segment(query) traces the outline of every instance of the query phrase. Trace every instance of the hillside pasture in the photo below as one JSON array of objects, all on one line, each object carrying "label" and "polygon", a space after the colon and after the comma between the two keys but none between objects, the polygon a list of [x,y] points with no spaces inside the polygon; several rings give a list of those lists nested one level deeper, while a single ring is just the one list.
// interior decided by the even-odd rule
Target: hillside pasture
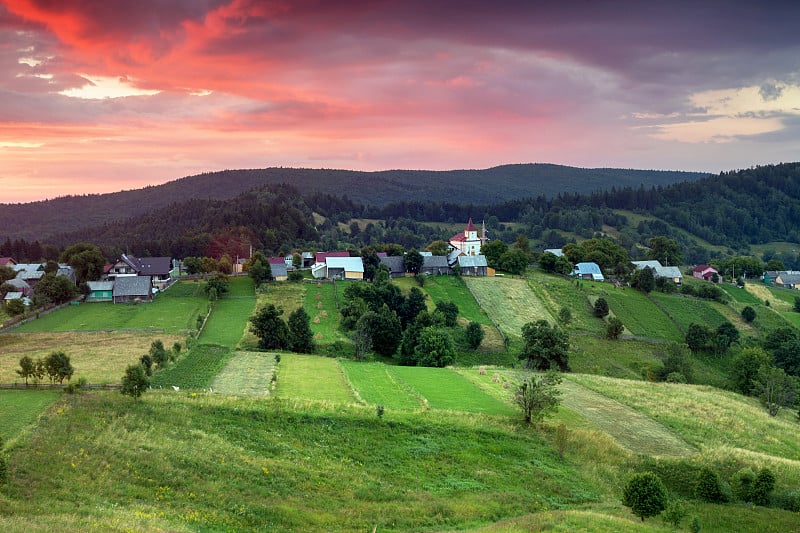
[{"label": "hillside pasture", "polygon": [[573,318],[567,329],[579,332],[584,332],[596,335],[603,335],[604,329],[604,323],[596,319],[592,314],[592,310],[587,301],[586,292],[572,280],[557,275],[545,274],[539,271],[533,271],[528,280],[529,285],[540,301],[548,310],[553,317],[557,317],[562,308],[570,309]]},{"label": "hillside pasture", "polygon": [[433,409],[442,409],[494,415],[512,415],[516,412],[511,406],[484,392],[469,380],[450,369],[442,368],[410,367],[386,367],[391,374],[409,387]]},{"label": "hillside pasture", "polygon": [[[620,381],[600,376],[576,374],[567,376],[569,380],[628,406],[662,424],[697,449],[710,453],[720,449],[746,450],[755,453],[796,462],[800,461],[800,442],[797,438],[796,412],[784,410],[779,417],[770,417],[757,400],[704,385],[688,385],[646,382],[642,381]],[[793,466],[798,483],[800,481],[800,462]]]},{"label": "hillside pasture", "polygon": [[205,314],[208,304],[207,299],[202,294],[201,283],[179,281],[165,291],[158,294],[153,302],[136,304],[134,303],[116,304],[108,302],[83,303],[79,305],[71,305],[16,328],[12,331],[23,333],[85,331],[145,331],[169,334],[184,334],[195,326],[197,314]]},{"label": "hillside pasture", "polygon": [[249,396],[262,397],[271,395],[270,387],[275,373],[275,354],[260,352],[235,352],[227,361],[224,366],[214,378],[211,385],[215,393],[236,396]]},{"label": "hillside pasture", "polygon": [[[37,419],[46,409],[57,401],[61,395],[60,391],[50,390],[0,390],[0,431],[0,435],[7,445],[13,442],[24,429],[34,425]],[[0,451],[4,448],[0,444]]]},{"label": "hillside pasture", "polygon": [[493,326],[492,322],[477,302],[465,283],[464,279],[454,276],[430,276],[425,278],[424,292],[428,294],[434,305],[441,301],[452,301],[458,306],[459,312],[459,316],[467,320],[489,326]]},{"label": "hillside pasture", "polygon": [[422,407],[422,402],[403,382],[395,378],[390,371],[388,366],[382,363],[367,363],[342,360],[338,363],[343,369],[352,387],[362,401],[370,405],[382,405],[386,408],[391,409],[415,410]]},{"label": "hillside pasture", "polygon": [[642,292],[629,288],[627,289],[610,289],[603,294],[615,316],[621,320],[628,331],[634,335],[676,342],[682,342],[683,335],[669,317]]},{"label": "hillside pasture", "polygon": [[214,308],[207,321],[198,342],[209,344],[216,344],[232,348],[236,347],[245,334],[248,326],[248,320],[252,313],[256,302],[255,298],[252,294],[248,296],[228,296],[216,302]]},{"label": "hillside pasture", "polygon": [[277,396],[283,398],[324,401],[342,403],[351,403],[357,401],[342,369],[335,359],[319,356],[283,353],[278,367]]},{"label": "hillside pasture", "polygon": [[530,288],[526,280],[503,277],[464,278],[465,282],[475,296],[482,309],[498,324],[500,329],[505,333],[520,338],[522,325],[544,319],[550,323],[556,322],[553,317]]},{"label": "hillside pasture", "polygon": [[735,285],[727,283],[721,283],[717,285],[730,296],[733,301],[746,305],[764,304],[764,301],[758,298],[751,292],[744,288],[740,288]]},{"label": "hillside pasture", "polygon": [[303,303],[304,308],[310,319],[310,326],[315,338],[315,342],[319,345],[331,344],[337,341],[348,341],[346,334],[339,329],[340,319],[339,307],[341,307],[345,285],[341,283],[320,283],[312,284],[305,284],[305,293]]},{"label": "hillside pasture", "polygon": [[24,383],[16,373],[19,368],[19,360],[24,356],[28,356],[35,360],[39,358],[45,358],[54,351],[64,351],[69,357],[74,370],[73,381],[83,377],[91,384],[100,384],[119,383],[128,365],[138,362],[140,357],[149,352],[151,344],[154,340],[161,340],[168,349],[176,342],[183,342],[186,337],[153,333],[131,332],[79,332],[57,333],[15,333],[0,334],[0,383]]},{"label": "hillside pasture", "polygon": [[684,334],[691,323],[695,323],[704,325],[712,329],[716,329],[720,325],[726,321],[726,318],[713,306],[711,302],[690,297],[685,297],[676,295],[672,295],[656,292],[652,292],[649,296],[666,314],[670,318],[678,325]]}]

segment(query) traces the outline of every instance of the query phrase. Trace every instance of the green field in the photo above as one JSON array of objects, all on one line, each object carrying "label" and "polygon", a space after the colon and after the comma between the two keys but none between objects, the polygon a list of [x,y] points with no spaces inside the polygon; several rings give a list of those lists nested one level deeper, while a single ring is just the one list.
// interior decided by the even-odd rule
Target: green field
[{"label": "green field", "polygon": [[727,283],[721,283],[717,286],[723,290],[735,301],[746,305],[763,304],[764,302],[756,297],[745,288],[740,288],[734,285]]},{"label": "green field", "polygon": [[605,333],[605,324],[594,317],[587,300],[587,292],[572,280],[557,275],[545,274],[539,271],[532,271],[529,276],[528,281],[529,285],[540,301],[548,310],[553,317],[558,317],[561,308],[568,308],[572,315],[572,320],[568,327],[569,330],[601,336]]},{"label": "green field", "polygon": [[202,333],[198,341],[207,344],[216,344],[233,348],[238,344],[244,335],[248,325],[248,319],[252,314],[256,301],[253,282],[249,277],[232,278],[230,293],[215,303],[214,309],[206,322]]},{"label": "green field", "polygon": [[275,354],[259,352],[235,352],[229,359],[213,380],[211,387],[218,394],[238,396],[269,396],[271,392],[271,386],[275,370]]},{"label": "green field", "polygon": [[713,303],[694,298],[671,295],[656,292],[652,292],[649,296],[681,329],[685,333],[691,323],[695,323],[705,325],[711,329],[715,329],[727,319],[711,305]]},{"label": "green field", "polygon": [[214,345],[201,345],[195,346],[175,363],[162,370],[156,371],[151,379],[151,387],[168,389],[175,386],[185,389],[204,389],[210,387],[216,375],[225,365],[232,353],[230,348]]},{"label": "green field", "polygon": [[428,407],[432,409],[444,409],[496,415],[512,415],[515,411],[509,405],[482,391],[471,382],[459,374],[449,369],[416,367],[401,367],[387,367],[392,375],[398,378],[425,400]]},{"label": "green field", "polygon": [[372,405],[382,405],[388,409],[395,409],[414,410],[422,407],[421,399],[415,396],[409,387],[394,377],[389,367],[381,363],[366,363],[343,360],[339,363],[344,371],[351,385],[361,399],[366,403]]},{"label": "green field", "polygon": [[277,395],[282,398],[288,398],[348,403],[357,401],[341,368],[335,359],[317,356],[294,354],[282,354],[278,369]]},{"label": "green field", "polygon": [[44,390],[0,390],[0,433],[6,444],[10,443],[26,428],[35,426],[37,419],[46,409],[57,401],[61,396],[60,391]]},{"label": "green field", "polygon": [[490,326],[494,326],[487,315],[480,307],[465,284],[464,279],[454,276],[430,276],[425,278],[425,284],[423,289],[430,297],[434,305],[441,301],[453,301],[458,307],[459,311],[459,315],[467,320]]},{"label": "green field", "polygon": [[475,296],[481,307],[499,326],[504,333],[517,337],[521,335],[522,326],[528,323],[543,319],[553,324],[554,319],[529,286],[526,280],[501,277],[487,278],[465,278],[465,282]]},{"label": "green field", "polygon": [[108,302],[86,303],[76,306],[71,305],[14,329],[14,332],[24,333],[39,332],[101,331],[139,330],[161,332],[169,334],[182,334],[195,327],[196,315],[205,313],[208,303],[202,291],[202,283],[179,281],[165,291],[158,294],[153,302],[137,304],[115,304]]},{"label": "green field", "polygon": [[342,294],[345,286],[341,283],[320,283],[316,284],[305,284],[306,288],[303,306],[312,321],[310,325],[315,337],[315,342],[319,345],[330,344],[337,341],[346,341],[347,337],[339,328],[340,315],[338,310],[341,303]]},{"label": "green field", "polygon": [[599,295],[608,301],[610,308],[614,315],[622,321],[626,329],[636,336],[653,338],[675,342],[682,342],[684,337],[670,318],[643,293],[632,289],[616,289],[610,288]]}]

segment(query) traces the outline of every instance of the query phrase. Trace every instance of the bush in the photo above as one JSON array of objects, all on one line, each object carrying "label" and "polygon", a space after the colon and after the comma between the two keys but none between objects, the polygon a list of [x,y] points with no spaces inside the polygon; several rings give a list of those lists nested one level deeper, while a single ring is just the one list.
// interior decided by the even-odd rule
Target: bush
[{"label": "bush", "polygon": [[290,282],[297,283],[303,281],[304,277],[303,273],[298,270],[294,270],[288,273],[288,281]]},{"label": "bush", "polygon": [[636,474],[629,480],[624,490],[622,504],[630,508],[634,515],[639,516],[643,522],[646,517],[656,516],[666,509],[668,501],[668,496],[667,491],[659,477],[651,472]]},{"label": "bush", "polygon": [[753,502],[753,487],[756,479],[756,475],[751,469],[746,467],[741,469],[732,475],[730,482],[733,493],[736,499],[743,502]]},{"label": "bush", "polygon": [[756,317],[756,313],[754,309],[750,306],[746,306],[741,312],[742,318],[748,323],[752,323]]},{"label": "bush", "polygon": [[8,466],[8,456],[4,452],[0,451],[0,485],[5,484],[8,480],[9,469]]},{"label": "bush", "polygon": [[679,528],[682,521],[686,516],[688,512],[685,503],[681,500],[671,500],[665,510],[662,517],[665,523],[670,524],[675,528]]},{"label": "bush", "polygon": [[559,320],[561,324],[565,326],[570,324],[572,320],[572,314],[570,308],[562,307],[559,311]]},{"label": "bush", "polygon": [[479,347],[483,339],[485,334],[480,324],[475,322],[470,322],[466,329],[466,337],[469,347],[474,350]]},{"label": "bush", "polygon": [[665,377],[665,382],[670,383],[674,383],[687,384],[687,379],[683,373],[679,372],[671,372]]},{"label": "bush", "polygon": [[796,490],[793,490],[788,492],[777,494],[772,498],[772,502],[773,506],[782,509],[793,512],[800,512],[800,491]]},{"label": "bush", "polygon": [[610,340],[617,340],[624,330],[624,326],[621,320],[613,316],[608,322],[606,330],[606,338]]},{"label": "bush", "polygon": [[755,504],[764,506],[768,504],[770,495],[774,489],[776,479],[774,474],[769,468],[762,468],[759,472],[753,484],[753,492],[752,490],[753,501]]},{"label": "bush", "polygon": [[607,302],[604,298],[600,297],[595,301],[594,308],[594,312],[595,316],[602,317],[606,317],[609,313],[609,306]]},{"label": "bush", "polygon": [[704,467],[701,471],[698,477],[695,487],[695,496],[701,500],[712,503],[723,503],[729,500],[726,496],[721,479],[716,471],[708,467]]}]

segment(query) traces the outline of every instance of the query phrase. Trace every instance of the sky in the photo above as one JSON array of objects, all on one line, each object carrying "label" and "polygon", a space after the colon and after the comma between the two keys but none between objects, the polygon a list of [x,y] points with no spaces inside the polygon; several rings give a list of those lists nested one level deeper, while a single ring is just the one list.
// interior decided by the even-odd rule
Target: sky
[{"label": "sky", "polygon": [[145,0],[0,0],[0,203],[139,188],[207,171],[238,168],[293,167],[365,170],[486,168],[507,163],[552,163],[592,168],[607,167],[717,172],[800,159],[800,2],[566,0],[562,1],[386,0],[367,1]]}]

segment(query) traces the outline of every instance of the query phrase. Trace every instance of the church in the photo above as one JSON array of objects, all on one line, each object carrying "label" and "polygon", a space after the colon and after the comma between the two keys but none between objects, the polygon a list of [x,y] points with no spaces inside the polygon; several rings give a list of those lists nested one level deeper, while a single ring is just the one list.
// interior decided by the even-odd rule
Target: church
[{"label": "church", "polygon": [[462,233],[459,233],[450,238],[449,243],[453,249],[458,251],[462,254],[472,256],[480,255],[482,245],[488,240],[486,236],[485,224],[482,223],[480,235],[478,237],[478,231],[473,224],[472,218],[470,218],[467,226]]}]

